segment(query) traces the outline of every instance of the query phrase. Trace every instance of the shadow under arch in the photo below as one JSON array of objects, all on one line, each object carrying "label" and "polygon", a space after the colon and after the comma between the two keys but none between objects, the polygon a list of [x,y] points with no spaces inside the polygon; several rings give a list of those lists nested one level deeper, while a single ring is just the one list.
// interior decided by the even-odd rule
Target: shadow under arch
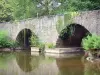
[{"label": "shadow under arch", "polygon": [[85,27],[79,24],[74,23],[72,24],[71,24],[65,27],[61,32],[57,40],[56,45],[57,48],[61,48],[72,47],[81,47],[81,43],[83,38],[86,37],[86,36],[91,34]]}]

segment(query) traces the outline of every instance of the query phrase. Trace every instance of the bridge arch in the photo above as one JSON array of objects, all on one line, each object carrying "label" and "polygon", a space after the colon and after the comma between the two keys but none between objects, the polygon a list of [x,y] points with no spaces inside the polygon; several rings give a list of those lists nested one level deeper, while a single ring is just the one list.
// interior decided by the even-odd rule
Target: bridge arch
[{"label": "bridge arch", "polygon": [[56,47],[60,48],[73,47],[81,47],[81,43],[83,38],[87,36],[89,34],[91,34],[85,27],[81,25],[76,23],[73,23],[67,26],[63,29],[58,37],[57,41],[56,42]]},{"label": "bridge arch", "polygon": [[30,45],[30,40],[29,42],[31,35],[32,37],[32,31],[29,29],[25,28],[21,30],[18,34],[16,38],[16,40],[19,44],[21,47],[26,47],[27,49]]},{"label": "bridge arch", "polygon": [[20,47],[25,48],[31,49],[30,48],[31,43],[30,40],[31,36],[34,35],[37,37],[37,35],[35,35],[35,34],[32,30],[28,28],[23,28],[25,29],[20,30],[16,37],[16,41],[18,42]]}]

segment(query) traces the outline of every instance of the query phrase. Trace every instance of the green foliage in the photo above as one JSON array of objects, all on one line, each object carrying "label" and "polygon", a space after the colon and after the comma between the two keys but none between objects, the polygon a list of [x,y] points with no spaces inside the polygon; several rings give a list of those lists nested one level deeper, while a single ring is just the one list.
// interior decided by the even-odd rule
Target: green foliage
[{"label": "green foliage", "polygon": [[8,37],[7,33],[3,31],[0,31],[0,47],[10,47],[12,43],[11,43],[9,38]]},{"label": "green foliage", "polygon": [[39,45],[39,40],[37,36],[33,34],[30,39],[31,45],[31,46],[36,47],[40,46]]},{"label": "green foliage", "polygon": [[17,43],[9,38],[7,32],[5,31],[0,31],[0,47],[15,47],[16,45],[14,44],[18,44]]},{"label": "green foliage", "polygon": [[36,7],[35,2],[32,1],[34,0],[8,0],[8,3],[11,5],[12,9],[11,7],[12,11],[12,15],[15,21],[16,20],[20,20],[30,18],[36,15]]},{"label": "green foliage", "polygon": [[[64,40],[66,38],[72,35],[73,35],[73,32],[75,31],[75,26],[76,24],[73,23],[73,19],[75,16],[79,15],[79,13],[78,12],[68,12],[66,14],[64,14],[64,23],[65,25],[63,26],[63,28],[62,27],[59,27],[59,28],[62,28],[60,32],[60,38]],[[66,36],[68,36],[66,37]],[[72,24],[71,24],[72,23]],[[71,25],[70,24],[71,24]],[[64,29],[63,28],[64,28]]]},{"label": "green foliage", "polygon": [[1,52],[0,55],[0,69],[8,69],[6,68],[10,65],[8,65],[9,61],[10,61],[15,58],[15,57],[14,53]]},{"label": "green foliage", "polygon": [[100,9],[100,0],[95,0],[97,1],[91,0],[59,0],[57,1],[61,2],[61,6],[60,7],[56,9],[56,13],[57,12],[61,14],[63,14],[70,11],[81,11],[94,10]]},{"label": "green foliage", "polygon": [[75,25],[78,25],[76,24],[73,23],[73,24],[66,26],[61,32],[59,36],[62,40],[64,40],[73,35],[73,34],[75,30]]},{"label": "green foliage", "polygon": [[[40,4],[42,5],[38,8],[38,10],[37,11],[40,17],[42,15],[47,15],[51,14],[53,8],[52,7],[52,3],[51,5],[52,0],[37,0],[39,1],[35,0],[37,1],[37,5]],[[40,12],[41,12],[41,13],[40,14]]]},{"label": "green foliage", "polygon": [[20,43],[19,45],[19,42],[11,40],[11,47],[14,48],[19,47]]},{"label": "green foliage", "polygon": [[74,17],[79,15],[79,13],[77,12],[68,12],[64,14],[64,23],[66,26],[72,23],[73,23],[73,19]]},{"label": "green foliage", "polygon": [[82,40],[82,45],[85,50],[91,50],[96,49],[100,49],[100,36],[94,35],[90,35],[92,36],[88,35],[87,37]]},{"label": "green foliage", "polygon": [[2,22],[6,22],[12,20],[11,10],[11,6],[8,4],[6,0],[0,0],[0,24]]},{"label": "green foliage", "polygon": [[[39,16],[50,15],[62,14],[66,14],[66,12],[73,11],[82,11],[91,10],[95,10],[100,9],[100,0],[95,0],[97,1],[91,0],[0,0],[0,22],[6,22],[12,20],[20,20],[24,19],[31,18]],[[55,7],[52,5],[57,3],[61,3],[61,5],[57,7]],[[40,5],[42,6],[38,7],[36,6],[40,4]]]},{"label": "green foliage", "polygon": [[41,52],[43,52],[45,48],[45,44],[41,42],[40,42],[39,38],[35,35],[32,35],[30,39],[31,45],[31,46],[36,47],[38,47]]},{"label": "green foliage", "polygon": [[45,48],[45,44],[40,42],[39,41],[39,45],[38,46],[40,51],[43,52]]},{"label": "green foliage", "polygon": [[45,43],[46,47],[51,49],[55,48],[55,45],[52,43],[46,43],[46,45]]}]

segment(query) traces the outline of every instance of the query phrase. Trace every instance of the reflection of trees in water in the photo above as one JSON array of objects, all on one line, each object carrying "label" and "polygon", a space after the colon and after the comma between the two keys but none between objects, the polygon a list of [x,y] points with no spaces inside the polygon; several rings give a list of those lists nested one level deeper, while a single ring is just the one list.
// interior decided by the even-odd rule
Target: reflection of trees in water
[{"label": "reflection of trees in water", "polygon": [[84,63],[85,67],[84,72],[85,74],[83,75],[100,75],[100,61],[98,62],[86,62]]},{"label": "reflection of trees in water", "polygon": [[16,58],[15,57],[14,53],[8,52],[1,52],[0,55],[0,69],[6,69],[8,65],[8,61],[9,63],[12,59]]},{"label": "reflection of trees in water", "polygon": [[19,66],[23,71],[28,72],[29,72],[38,67],[39,63],[39,57],[37,56],[31,56],[31,53],[29,52],[20,52],[16,53],[16,59]]},{"label": "reflection of trees in water", "polygon": [[59,75],[84,75],[84,67],[81,61],[81,58],[75,57],[73,58],[57,58],[56,61],[58,67],[60,72]]}]

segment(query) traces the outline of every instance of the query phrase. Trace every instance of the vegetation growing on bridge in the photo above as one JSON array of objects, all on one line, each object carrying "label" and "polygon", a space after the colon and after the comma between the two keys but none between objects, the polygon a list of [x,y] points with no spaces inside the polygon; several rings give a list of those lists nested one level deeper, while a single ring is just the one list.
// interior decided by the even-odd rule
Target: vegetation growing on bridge
[{"label": "vegetation growing on bridge", "polygon": [[50,49],[52,49],[56,48],[55,44],[51,43],[46,43],[45,46]]},{"label": "vegetation growing on bridge", "polygon": [[39,38],[35,35],[33,34],[30,39],[31,45],[31,47],[38,47],[39,49],[43,51],[45,47],[45,44],[41,42],[40,42]]},{"label": "vegetation growing on bridge", "polygon": [[31,45],[31,46],[36,47],[39,45],[39,40],[37,36],[36,35],[32,35],[30,39]]},{"label": "vegetation growing on bridge", "polygon": [[65,27],[61,32],[59,36],[62,40],[69,39],[67,38],[73,35],[75,34],[73,34],[75,30],[75,25],[77,24],[72,24],[70,25]]},{"label": "vegetation growing on bridge", "polygon": [[95,0],[97,1],[91,0],[0,0],[0,22],[5,22],[13,20],[20,20],[29,18],[38,17],[36,16],[50,15],[63,14],[70,11],[78,11],[83,10],[81,11],[87,10],[91,10],[100,9],[100,0]]},{"label": "vegetation growing on bridge", "polygon": [[[77,12],[67,12],[66,14],[64,14],[64,21],[63,20],[60,16],[58,17],[57,23],[56,23],[56,29],[57,29],[57,31],[60,35],[61,31],[63,31],[64,28],[66,28],[66,31],[67,31],[67,29],[66,26],[70,25],[71,23],[73,23],[73,18],[81,14]],[[64,22],[64,23],[63,22]]]},{"label": "vegetation growing on bridge", "polygon": [[60,33],[64,26],[63,21],[64,20],[60,17],[59,17],[57,22],[56,25],[57,32]]},{"label": "vegetation growing on bridge", "polygon": [[72,23],[73,23],[73,18],[81,14],[78,12],[68,12],[64,14],[64,22],[65,26],[67,26]]}]

